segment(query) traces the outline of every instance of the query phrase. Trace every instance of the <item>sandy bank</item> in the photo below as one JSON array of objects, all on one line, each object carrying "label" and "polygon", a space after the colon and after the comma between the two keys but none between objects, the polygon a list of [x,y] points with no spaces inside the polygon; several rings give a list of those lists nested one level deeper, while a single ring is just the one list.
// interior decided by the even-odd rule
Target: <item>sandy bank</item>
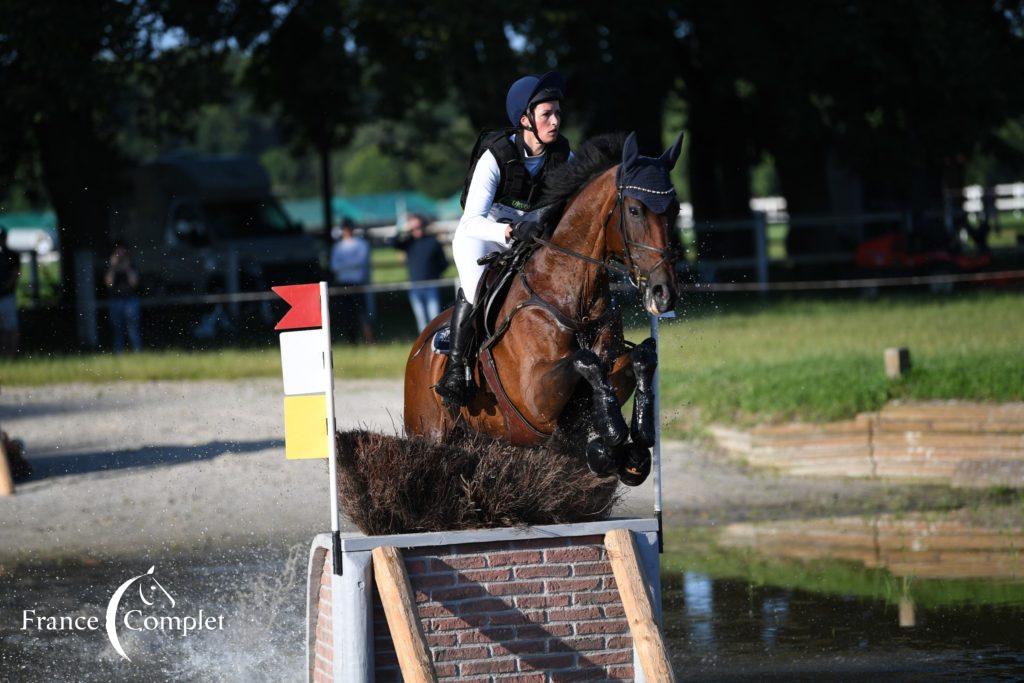
[{"label": "sandy bank", "polygon": [[[268,543],[276,545],[307,543],[315,533],[328,529],[328,483],[325,461],[285,461],[283,453],[280,381],[268,379],[227,382],[156,382],[4,389],[0,397],[0,426],[25,441],[38,477],[20,486],[16,496],[0,500],[0,559],[43,559],[56,557],[156,555],[174,552],[201,552]],[[868,481],[808,480],[755,472],[693,444],[676,442],[665,447],[665,508],[672,523],[709,523],[817,512],[827,514],[923,505],[953,494],[938,489],[898,488]],[[339,430],[361,426],[392,432],[401,422],[401,381],[338,381],[336,394]],[[629,495],[617,514],[650,514],[652,496],[649,483]]]}]

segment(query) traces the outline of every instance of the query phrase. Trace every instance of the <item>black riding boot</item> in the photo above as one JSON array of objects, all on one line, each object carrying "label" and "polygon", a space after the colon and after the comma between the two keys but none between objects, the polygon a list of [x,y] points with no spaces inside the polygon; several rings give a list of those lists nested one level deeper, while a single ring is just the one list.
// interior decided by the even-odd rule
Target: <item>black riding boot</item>
[{"label": "black riding boot", "polygon": [[472,381],[467,375],[467,361],[466,354],[473,327],[471,313],[473,306],[465,298],[461,288],[457,295],[450,324],[449,355],[444,372],[435,389],[449,408],[456,409],[467,404],[472,395]]}]

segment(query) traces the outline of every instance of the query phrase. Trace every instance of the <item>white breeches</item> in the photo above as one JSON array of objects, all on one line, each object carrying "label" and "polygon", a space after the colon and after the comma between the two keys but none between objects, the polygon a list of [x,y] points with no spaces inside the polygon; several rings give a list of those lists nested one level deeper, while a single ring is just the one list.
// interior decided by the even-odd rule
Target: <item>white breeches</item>
[{"label": "white breeches", "polygon": [[483,240],[465,235],[457,231],[452,242],[453,259],[458,271],[460,283],[467,301],[474,304],[478,283],[487,266],[477,264],[479,258],[496,251],[504,251],[509,248],[509,244]]}]

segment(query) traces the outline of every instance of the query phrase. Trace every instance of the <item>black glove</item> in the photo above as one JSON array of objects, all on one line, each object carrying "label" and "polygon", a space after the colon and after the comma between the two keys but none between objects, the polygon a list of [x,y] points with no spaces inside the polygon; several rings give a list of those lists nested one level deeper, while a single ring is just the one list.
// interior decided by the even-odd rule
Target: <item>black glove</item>
[{"label": "black glove", "polygon": [[514,241],[525,242],[531,241],[533,237],[540,235],[542,231],[541,226],[537,221],[521,221],[513,225],[512,232],[512,237]]}]

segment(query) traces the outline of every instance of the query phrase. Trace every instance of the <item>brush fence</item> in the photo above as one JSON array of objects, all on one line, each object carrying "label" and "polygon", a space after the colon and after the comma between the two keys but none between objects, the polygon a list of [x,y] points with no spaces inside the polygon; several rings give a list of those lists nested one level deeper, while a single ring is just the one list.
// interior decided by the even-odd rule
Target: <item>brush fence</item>
[{"label": "brush fence", "polygon": [[375,587],[371,555],[374,548],[392,546],[400,549],[413,592],[419,620],[439,680],[544,681],[573,676],[619,680],[643,680],[629,626],[604,543],[604,534],[616,528],[632,531],[655,614],[660,624],[660,580],[656,520],[630,519],[591,523],[384,536],[351,536],[342,539],[342,575],[332,573],[329,533],[318,535],[312,544],[308,570],[307,630],[307,672],[309,681],[402,681],[389,627]]}]

